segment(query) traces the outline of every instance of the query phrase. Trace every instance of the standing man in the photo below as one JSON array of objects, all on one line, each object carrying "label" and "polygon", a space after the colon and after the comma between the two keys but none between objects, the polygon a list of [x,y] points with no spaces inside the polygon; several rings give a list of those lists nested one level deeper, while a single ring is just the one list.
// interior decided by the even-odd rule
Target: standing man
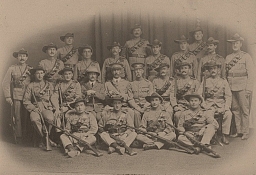
[{"label": "standing man", "polygon": [[[78,137],[86,142],[91,145],[95,143],[96,141],[96,137],[94,136],[97,132],[98,130],[98,126],[95,117],[91,113],[86,111],[85,103],[84,99],[80,98],[77,98],[75,102],[71,103],[70,106],[76,110],[71,111],[66,114],[66,118],[67,122],[65,127],[68,132]],[[60,137],[63,146],[69,157],[74,157],[80,155],[80,154],[84,149],[84,145],[80,144],[78,140],[72,138],[64,133]]]},{"label": "standing man", "polygon": [[[161,104],[163,100],[161,96],[160,95],[156,93],[152,93],[151,96],[147,96],[146,99],[151,105],[151,107],[144,113],[140,127],[140,129],[144,131],[153,133],[166,139],[171,140],[175,140],[176,136],[173,130],[170,126],[166,124],[166,122],[172,124],[172,120],[171,117],[168,112],[166,112],[164,108],[159,104]],[[143,148],[144,150],[153,149],[160,149],[165,145],[161,141],[152,139],[147,136],[142,134],[138,134],[136,139],[144,143]]]},{"label": "standing man", "polygon": [[27,118],[28,116],[27,111],[24,107],[22,102],[24,93],[27,86],[30,82],[31,79],[30,74],[30,70],[33,68],[27,64],[26,63],[26,62],[28,58],[28,53],[26,50],[22,49],[17,52],[14,52],[13,55],[17,60],[18,64],[13,65],[10,67],[8,69],[3,80],[2,85],[6,102],[10,104],[12,109],[10,109],[14,111],[14,123],[15,133],[14,133],[17,138],[17,142],[19,142],[26,133],[25,133],[27,128],[26,127]]},{"label": "standing man", "polygon": [[245,140],[249,138],[249,123],[250,97],[252,93],[253,87],[253,80],[254,82],[253,74],[254,64],[251,57],[247,52],[241,51],[242,43],[244,40],[240,35],[236,33],[231,39],[226,41],[232,44],[233,53],[226,57],[226,63],[227,79],[231,89],[232,93],[232,103],[231,110],[235,117],[236,126],[237,132],[236,136],[242,136],[242,139]]},{"label": "standing man", "polygon": [[121,78],[126,79],[129,81],[132,81],[132,77],[131,73],[130,66],[126,58],[122,56],[120,56],[121,49],[122,49],[121,45],[117,42],[113,42],[113,45],[109,46],[107,46],[107,49],[111,52],[112,56],[113,57],[106,58],[103,64],[102,71],[102,82],[104,83],[107,81],[112,79],[111,67],[110,65],[114,63],[118,63],[122,64],[121,74]]},{"label": "standing man", "polygon": [[65,46],[61,48],[58,49],[57,54],[57,58],[61,60],[62,60],[65,65],[65,67],[69,67],[73,69],[74,69],[76,64],[77,64],[79,55],[78,54],[77,49],[73,47],[74,38],[74,34],[72,33],[67,33],[66,35],[60,36],[60,40],[65,43]]},{"label": "standing man", "polygon": [[143,79],[144,68],[144,64],[142,63],[134,63],[132,66],[134,70],[136,78],[135,79],[132,83],[131,81],[128,88],[128,94],[130,98],[130,99],[128,102],[133,109],[134,107],[134,126],[137,128],[139,128],[141,120],[141,117],[147,107],[149,107],[150,104],[146,101],[145,97],[148,96],[153,93],[153,84],[148,80],[144,78]]},{"label": "standing man", "polygon": [[123,155],[125,151],[131,156],[138,154],[130,149],[130,148],[126,149],[123,147],[129,147],[131,144],[135,139],[137,135],[137,133],[133,130],[127,127],[126,125],[133,127],[134,126],[130,116],[125,112],[122,109],[122,98],[118,96],[116,96],[109,99],[110,101],[111,106],[113,106],[113,109],[107,112],[105,110],[102,114],[102,117],[98,124],[99,126],[99,130],[100,136],[105,143],[109,146],[108,151],[109,155],[110,154],[116,150],[119,154]]},{"label": "standing man", "polygon": [[190,32],[190,36],[194,39],[194,42],[193,43],[189,45],[189,50],[195,53],[197,60],[198,64],[200,62],[201,58],[205,56],[207,48],[206,49],[206,44],[207,43],[203,42],[203,31],[201,27],[199,26],[197,26],[194,30]]},{"label": "standing man", "polygon": [[[88,82],[88,74],[87,76],[86,72],[89,67],[96,67],[99,73],[100,71],[101,73],[99,64],[97,61],[92,60],[92,58],[93,50],[91,46],[86,44],[86,45],[79,47],[78,50],[79,54],[82,55],[82,60],[78,62],[76,66],[76,70],[74,75],[74,79],[79,81],[80,83],[84,82]],[[98,81],[101,82],[101,74],[98,77]]]},{"label": "standing man", "polygon": [[109,98],[110,97],[118,95],[122,97],[122,105],[123,109],[127,110],[132,119],[134,118],[134,112],[129,106],[128,102],[131,98],[128,93],[129,85],[130,82],[121,78],[120,76],[122,67],[123,66],[119,63],[115,63],[111,65],[111,69],[113,77],[113,78],[111,81],[105,82],[105,86],[106,94]]},{"label": "standing man", "polygon": [[222,64],[223,63],[211,60],[209,62],[205,63],[204,68],[209,71],[210,75],[210,77],[206,79],[206,82],[202,82],[198,91],[198,93],[204,97],[205,97],[205,101],[204,108],[209,110],[213,110],[213,113],[215,113],[215,115],[222,115],[219,117],[223,117],[222,123],[222,139],[221,139],[224,144],[229,144],[227,137],[229,135],[231,122],[232,118],[232,114],[230,110],[231,106],[232,94],[228,83],[226,79],[220,77],[219,73],[221,72],[222,68],[221,69]]},{"label": "standing man", "polygon": [[49,57],[46,59],[44,59],[39,62],[39,66],[43,68],[45,72],[45,79],[53,84],[54,87],[58,81],[61,80],[61,76],[57,73],[64,68],[64,65],[62,61],[56,58],[57,51],[57,47],[55,44],[51,43],[50,44],[43,47],[42,50],[43,52],[47,53]]},{"label": "standing man", "polygon": [[95,111],[93,112],[97,120],[97,123],[100,119],[100,114],[102,111],[104,107],[103,103],[105,99],[105,89],[103,84],[97,81],[100,74],[100,73],[96,67],[89,67],[87,70],[87,74],[89,79],[90,80],[86,83],[81,84],[82,92],[82,98],[86,100],[87,111]]},{"label": "standing man", "polygon": [[197,91],[200,85],[199,81],[189,75],[189,73],[191,70],[191,66],[189,63],[185,62],[181,62],[181,63],[176,66],[176,67],[180,73],[180,76],[176,78],[175,79],[175,85],[174,89],[176,98],[171,98],[170,100],[171,104],[174,108],[174,123],[177,125],[182,111],[186,110],[188,105],[188,103],[186,99],[184,97],[185,95],[190,94]]},{"label": "standing man", "polygon": [[[152,44],[148,44],[148,46],[150,46],[152,50],[153,54],[146,58],[145,62],[146,68],[146,75],[145,77],[152,82],[153,80],[157,75],[157,71],[154,69],[157,69],[161,63],[168,63],[166,64],[170,65],[170,60],[167,56],[160,53],[162,44],[163,43],[156,39],[155,39]],[[168,72],[168,76],[170,73],[171,72]]]},{"label": "standing man", "polygon": [[196,58],[195,55],[190,52],[189,53],[189,48],[188,39],[183,35],[179,38],[181,39],[174,40],[175,43],[179,44],[180,50],[179,52],[176,52],[172,55],[171,60],[170,71],[171,69],[170,76],[175,77],[175,76],[179,76],[180,72],[176,69],[177,64],[179,64],[182,62],[188,62],[191,66],[191,73],[190,71],[189,75],[196,78],[197,72],[198,63]]},{"label": "standing man", "polygon": [[[136,24],[131,30],[131,34],[133,35],[133,39],[130,40],[125,42],[124,48],[125,54],[128,59],[130,66],[134,63],[145,63],[145,59],[148,55],[149,49],[146,45],[150,43],[146,40],[141,38],[142,33],[142,29],[140,25]],[[132,76],[134,81],[135,77],[134,72]],[[133,72],[133,69],[132,71]]]},{"label": "standing man", "polygon": [[[25,93],[24,92],[23,102],[24,106],[30,113],[30,118],[33,125],[35,129],[38,133],[41,138],[39,145],[39,147],[43,147],[44,146],[43,139],[43,128],[40,115],[46,120],[53,123],[54,121],[54,115],[52,111],[56,107],[52,105],[52,102],[50,98],[52,94],[54,89],[52,84],[49,82],[44,80],[45,71],[43,67],[38,67],[30,70],[31,75],[33,75],[35,79],[35,81],[30,83],[27,87]],[[52,127],[50,124],[48,128],[49,135]],[[52,146],[56,146],[55,142],[50,141],[50,142]]]},{"label": "standing man", "polygon": [[[214,113],[210,111],[211,112],[204,110],[200,107],[200,105],[203,101],[203,99],[200,95],[193,93],[185,96],[184,98],[188,101],[189,105],[189,109],[183,112],[182,112],[178,125],[178,129],[182,130],[181,131],[191,135],[191,137],[196,138],[194,139],[199,139],[201,143],[206,145],[207,147],[211,148],[210,143],[211,140],[219,126],[217,121],[214,118]],[[189,147],[194,150],[196,150],[198,154],[202,150],[198,147],[194,148],[194,146],[191,142],[187,137],[183,135],[179,135],[178,140],[178,141],[184,145]]]},{"label": "standing man", "polygon": [[[64,81],[60,82],[55,86],[53,94],[51,98],[52,101],[55,107],[56,107],[55,116],[57,120],[56,121],[57,126],[61,126],[61,122],[64,126],[65,124],[66,123],[62,123],[62,118],[60,117],[64,117],[64,113],[65,113],[69,110],[71,110],[70,104],[74,102],[78,97],[81,97],[81,88],[80,83],[75,80],[71,79],[73,78],[73,69],[69,67],[65,67],[65,68],[58,72],[62,76],[63,80]],[[59,114],[63,113],[62,114],[62,115]]]},{"label": "standing man", "polygon": [[170,100],[176,98],[174,94],[174,89],[175,83],[174,78],[168,76],[169,69],[169,65],[166,63],[162,63],[156,70],[158,73],[158,77],[157,77],[153,80],[153,84],[154,90],[155,91],[163,98],[163,105],[166,111],[168,112],[172,119],[173,119],[173,108],[170,103]]},{"label": "standing man", "polygon": [[201,83],[203,75],[204,76],[210,76],[208,71],[204,70],[204,64],[211,60],[216,61],[220,63],[221,63],[221,69],[220,76],[223,78],[227,77],[225,75],[226,72],[225,67],[225,59],[221,56],[217,54],[216,53],[216,49],[219,42],[220,41],[216,40],[212,37],[210,37],[207,41],[207,55],[203,57],[200,61],[198,67],[197,78]]}]

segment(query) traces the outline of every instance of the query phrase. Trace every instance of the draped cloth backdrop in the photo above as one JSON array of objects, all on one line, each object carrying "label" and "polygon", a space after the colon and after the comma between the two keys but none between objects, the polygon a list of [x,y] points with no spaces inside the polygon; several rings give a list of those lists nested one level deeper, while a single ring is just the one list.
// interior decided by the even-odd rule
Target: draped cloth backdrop
[{"label": "draped cloth backdrop", "polygon": [[[64,46],[64,43],[58,38],[62,35],[64,35],[68,32],[75,33],[74,47],[78,47],[85,44],[90,44],[93,48],[93,58],[102,65],[104,61],[110,54],[109,50],[107,50],[107,46],[112,44],[114,40],[118,42],[122,45],[128,40],[132,38],[130,30],[135,24],[141,24],[143,33],[142,37],[152,42],[154,39],[158,39],[163,43],[161,52],[169,57],[179,50],[179,45],[174,43],[173,39],[177,39],[182,35],[189,37],[189,32],[195,28],[199,24],[202,28],[204,32],[204,42],[210,37],[220,40],[217,50],[218,54],[224,57],[232,52],[230,44],[226,42],[235,32],[242,33],[242,28],[232,29],[228,28],[219,24],[213,24],[210,20],[193,18],[187,18],[176,16],[165,15],[165,12],[158,14],[152,12],[144,13],[138,12],[137,14],[130,11],[122,11],[117,12],[108,13],[100,12],[94,15],[88,15],[79,22],[70,22],[66,24],[57,24],[51,28],[43,29],[37,33],[39,35],[32,36],[22,43],[18,44],[14,43],[16,50],[12,51],[16,51],[24,47],[29,53],[29,58],[27,62],[32,66],[36,66],[41,59],[47,58],[46,54],[42,52],[42,47],[52,42],[56,44],[60,47]],[[9,113],[9,106],[6,104],[2,93],[3,114]],[[5,68],[7,69],[10,65],[15,63],[15,58],[10,59]],[[5,117],[2,128],[6,129],[8,124],[7,115]],[[246,37],[242,50],[247,51]],[[193,42],[191,36],[189,42]],[[12,57],[12,53],[10,53],[10,58]]]}]

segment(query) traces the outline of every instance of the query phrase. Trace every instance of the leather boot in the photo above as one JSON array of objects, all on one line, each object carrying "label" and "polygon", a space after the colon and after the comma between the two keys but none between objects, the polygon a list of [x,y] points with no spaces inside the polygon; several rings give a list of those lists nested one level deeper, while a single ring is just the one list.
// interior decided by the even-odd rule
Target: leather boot
[{"label": "leather boot", "polygon": [[228,139],[227,139],[225,134],[224,133],[221,139],[222,143],[226,144],[227,146],[229,143]]},{"label": "leather boot", "polygon": [[249,134],[243,134],[242,138],[240,139],[244,140],[247,140],[249,138]]}]

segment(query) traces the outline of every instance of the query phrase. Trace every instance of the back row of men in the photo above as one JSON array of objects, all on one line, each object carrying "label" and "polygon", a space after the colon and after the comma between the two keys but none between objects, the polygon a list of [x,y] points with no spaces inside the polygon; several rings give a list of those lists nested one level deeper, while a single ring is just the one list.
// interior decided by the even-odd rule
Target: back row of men
[{"label": "back row of men", "polygon": [[[33,68],[25,63],[28,58],[28,52],[23,49],[12,54],[18,60],[18,64],[11,66],[6,73],[3,83],[4,94],[7,102],[14,106],[16,135],[22,138],[22,129],[21,124],[26,112],[30,111],[30,118],[39,134],[43,137],[41,120],[39,115],[42,111],[44,117],[60,126],[62,121],[60,115],[66,112],[66,120],[72,125],[79,123],[81,128],[81,120],[77,117],[69,117],[79,113],[79,109],[73,111],[71,105],[80,97],[85,100],[85,108],[83,112],[88,111],[95,116],[96,121],[106,126],[112,115],[108,114],[114,110],[104,98],[108,97],[113,100],[119,95],[123,113],[131,117],[131,126],[147,128],[151,124],[159,126],[162,133],[164,127],[158,122],[160,117],[165,116],[169,122],[173,121],[176,126],[184,127],[183,122],[195,117],[197,122],[202,123],[198,118],[204,116],[206,124],[213,123],[214,132],[218,127],[214,120],[214,114],[223,114],[222,131],[222,142],[228,145],[227,135],[229,135],[232,115],[231,108],[235,118],[237,132],[236,136],[241,136],[243,140],[249,138],[249,101],[253,86],[253,61],[249,54],[240,50],[244,39],[236,33],[228,42],[232,43],[233,53],[224,58],[215,53],[219,41],[211,37],[206,42],[202,42],[203,32],[199,26],[189,34],[194,36],[196,42],[189,46],[188,39],[184,36],[174,41],[180,45],[181,51],[173,54],[171,59],[160,53],[162,43],[156,39],[151,44],[146,40],[141,38],[142,30],[137,24],[131,31],[134,37],[132,40],[127,41],[123,49],[117,41],[107,48],[112,52],[112,57],[105,59],[101,72],[98,62],[92,60],[93,49],[88,44],[77,49],[73,47],[74,34],[69,33],[59,38],[67,45],[59,49],[53,43],[43,47],[42,51],[48,54],[48,58],[40,61],[38,67]],[[186,95],[197,93],[191,96],[197,97],[205,110],[197,107],[191,100],[186,100]],[[165,111],[165,115],[156,113],[156,107],[158,107],[150,97],[153,93],[161,103],[158,111]],[[151,47],[152,55],[147,56],[147,46]],[[146,147],[150,147],[151,142],[144,140]],[[209,144],[212,134],[206,140],[205,144]],[[199,111],[207,111],[208,115],[202,115]],[[78,55],[82,55],[82,60],[78,61]],[[113,116],[116,120],[120,118],[117,114]],[[89,128],[87,119],[84,125]],[[33,74],[34,81],[30,81]],[[105,114],[107,119],[103,122]],[[212,116],[211,120],[206,116]],[[49,125],[49,132],[52,126]],[[200,129],[206,126],[202,125]]]}]

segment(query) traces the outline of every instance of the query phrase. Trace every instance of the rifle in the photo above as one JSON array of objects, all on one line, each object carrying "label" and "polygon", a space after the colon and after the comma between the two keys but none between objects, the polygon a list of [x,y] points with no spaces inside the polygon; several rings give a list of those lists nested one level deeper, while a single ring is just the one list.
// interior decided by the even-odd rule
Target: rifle
[{"label": "rifle", "polygon": [[212,155],[208,154],[206,154],[215,158],[220,158],[220,155],[211,149],[207,147],[207,146],[200,142],[195,139],[185,132],[182,131],[176,127],[171,124],[167,122],[165,123],[167,124],[173,128],[180,133],[181,133],[187,137],[194,145],[199,147],[205,151],[207,152],[205,153],[212,153]]},{"label": "rifle", "polygon": [[62,126],[64,130],[65,128],[65,119],[63,111],[62,107],[63,109],[63,105],[62,94],[60,86],[59,85],[59,89],[58,87],[59,91],[60,104],[61,108],[61,114],[60,114],[62,118]]},{"label": "rifle", "polygon": [[38,106],[39,111],[39,115],[42,122],[43,129],[46,135],[45,137],[46,141],[46,151],[50,151],[52,150],[49,139],[49,133],[47,129],[45,124],[44,119],[42,116],[42,110],[41,110],[37,100],[33,91],[32,90],[32,95],[36,103],[37,108]]},{"label": "rifle", "polygon": [[180,149],[183,150],[187,153],[189,154],[193,154],[195,152],[181,145],[176,142],[169,140],[160,136],[156,135],[153,134],[142,130],[141,129],[126,125],[128,126],[126,127],[128,127],[135,130],[140,132],[144,134],[146,134],[158,139],[170,145],[173,145],[179,148],[179,149],[175,149],[176,151],[180,151]]},{"label": "rifle", "polygon": [[[14,104],[12,104],[11,107],[11,113],[10,124],[9,124],[12,128],[12,133],[14,141],[15,145],[16,144],[18,143],[16,133],[15,124],[16,122],[14,110]],[[10,86],[10,90],[11,98],[13,101],[13,81],[11,81]]]},{"label": "rifle", "polygon": [[206,80],[206,75],[204,75],[203,78],[203,94],[202,94],[204,101],[205,99],[205,94]]},{"label": "rifle", "polygon": [[94,152],[97,157],[99,157],[103,155],[101,152],[100,152],[95,148],[94,148],[88,143],[77,136],[76,136],[56,125],[48,121],[47,121],[49,124],[62,131],[63,132],[67,135],[77,140],[78,142],[83,144],[84,145],[85,145]]},{"label": "rifle", "polygon": [[110,137],[116,141],[118,143],[125,148],[130,155],[132,154],[132,149],[126,145],[126,143],[122,140],[118,138],[118,137],[114,135],[109,133]]}]

